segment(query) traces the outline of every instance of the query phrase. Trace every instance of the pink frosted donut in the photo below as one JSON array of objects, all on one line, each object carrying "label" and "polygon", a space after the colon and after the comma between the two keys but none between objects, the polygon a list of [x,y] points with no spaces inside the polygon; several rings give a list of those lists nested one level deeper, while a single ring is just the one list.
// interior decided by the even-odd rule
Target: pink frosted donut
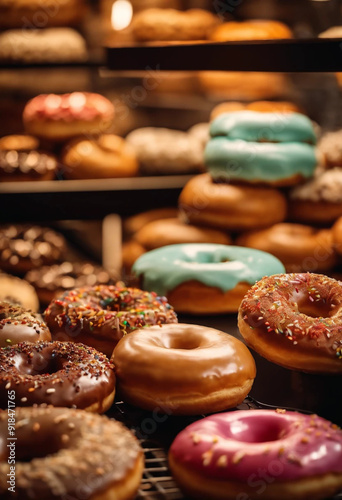
[{"label": "pink frosted donut", "polygon": [[335,424],[315,415],[308,415],[282,410],[250,410],[224,413],[208,417],[191,424],[176,437],[170,449],[169,456],[170,467],[174,477],[184,492],[194,498],[232,500],[276,499],[281,500],[305,499],[316,500],[326,498],[342,489],[342,432]]},{"label": "pink frosted donut", "polygon": [[33,135],[44,139],[56,141],[62,141],[77,136],[95,137],[107,131],[112,124],[114,116],[114,106],[109,100],[100,94],[85,92],[74,92],[67,94],[42,94],[35,97],[28,102],[25,107],[23,113],[23,117],[25,129]]}]

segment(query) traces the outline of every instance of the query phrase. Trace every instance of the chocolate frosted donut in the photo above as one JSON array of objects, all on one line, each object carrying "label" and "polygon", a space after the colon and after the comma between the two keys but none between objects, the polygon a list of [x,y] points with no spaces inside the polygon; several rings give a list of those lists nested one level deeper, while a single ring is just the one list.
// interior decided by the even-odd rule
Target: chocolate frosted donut
[{"label": "chocolate frosted donut", "polygon": [[57,261],[61,260],[66,249],[66,243],[63,236],[49,228],[37,226],[21,225],[7,225],[0,228],[0,268],[6,271],[16,274],[23,274],[30,269],[53,264]]},{"label": "chocolate frosted donut", "polygon": [[51,335],[49,330],[39,315],[32,312],[6,302],[0,302],[0,347],[4,347],[20,343],[25,341],[34,343],[40,341],[51,341]]},{"label": "chocolate frosted donut", "polygon": [[80,263],[63,262],[52,266],[47,266],[37,269],[33,269],[26,274],[25,278],[37,291],[39,299],[42,303],[47,305],[55,298],[63,294],[66,290],[86,286],[92,286],[96,284],[106,284],[110,283],[111,279],[107,271],[101,267],[88,262]]},{"label": "chocolate frosted donut", "polygon": [[11,389],[15,390],[16,402],[22,406],[29,406],[46,403],[55,406],[73,407],[96,413],[103,413],[110,407],[113,401],[115,392],[115,376],[113,370],[113,366],[103,354],[90,347],[66,342],[41,342],[34,344],[24,342],[15,346],[5,348],[0,351],[0,408],[7,408],[8,391]]},{"label": "chocolate frosted donut", "polygon": [[3,500],[16,498],[22,500],[64,500],[71,499],[98,500],[112,499],[123,500],[134,498],[140,483],[143,469],[143,454],[138,442],[131,432],[118,422],[99,415],[63,408],[42,407],[38,408],[16,408],[15,416],[16,452],[15,477],[15,496],[8,489],[9,474],[12,470],[8,461],[9,451],[7,438],[9,430],[9,415],[7,410],[0,412],[0,495]]},{"label": "chocolate frosted donut", "polygon": [[9,151],[0,151],[0,181],[7,182],[18,181],[53,180],[58,163],[55,157],[47,153],[40,152],[35,150],[25,151],[7,150]]},{"label": "chocolate frosted donut", "polygon": [[21,306],[34,312],[37,312],[39,308],[39,300],[37,295],[33,287],[26,281],[14,276],[3,273],[0,273],[0,301],[5,301],[17,306]]},{"label": "chocolate frosted donut", "polygon": [[127,288],[118,284],[114,286],[99,285],[92,287],[84,287],[75,289],[65,293],[58,299],[53,300],[45,312],[45,319],[54,338],[61,340],[71,340],[93,346],[110,357],[117,342],[126,334],[139,328],[177,322],[177,316],[165,297],[159,297],[155,292],[146,292],[136,288]]}]

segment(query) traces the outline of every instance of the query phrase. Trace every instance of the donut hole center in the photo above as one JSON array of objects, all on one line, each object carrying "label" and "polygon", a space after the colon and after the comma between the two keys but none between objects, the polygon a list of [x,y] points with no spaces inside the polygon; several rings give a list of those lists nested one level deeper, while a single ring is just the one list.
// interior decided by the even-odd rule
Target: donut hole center
[{"label": "donut hole center", "polygon": [[269,418],[266,422],[264,418],[262,421],[257,420],[253,423],[252,419],[247,419],[244,421],[238,420],[232,423],[230,430],[231,436],[238,441],[249,443],[262,443],[278,441],[279,439],[283,439],[287,431],[284,427],[284,422],[280,421],[280,419],[273,419]]},{"label": "donut hole center", "polygon": [[41,351],[43,352],[34,352],[32,358],[20,358],[19,363],[19,369],[20,373],[34,376],[39,375],[51,375],[63,369],[63,359],[51,352]]},{"label": "donut hole center", "polygon": [[176,339],[172,339],[170,343],[169,344],[168,348],[172,349],[191,350],[195,349],[199,347],[199,343],[198,339],[190,338],[180,338]]},{"label": "donut hole center", "polygon": [[309,295],[303,299],[297,302],[298,308],[298,312],[310,317],[315,318],[321,317],[325,318],[330,317],[334,314],[334,308],[331,307],[331,303],[328,301],[320,299],[321,300],[311,300]]}]

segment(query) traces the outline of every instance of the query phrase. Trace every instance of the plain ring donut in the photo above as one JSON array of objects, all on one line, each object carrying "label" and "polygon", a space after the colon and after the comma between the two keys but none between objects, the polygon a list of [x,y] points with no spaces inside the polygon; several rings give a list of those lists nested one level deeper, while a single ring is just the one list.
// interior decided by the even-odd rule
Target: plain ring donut
[{"label": "plain ring donut", "polygon": [[342,432],[337,426],[326,420],[315,415],[308,415],[282,410],[249,410],[225,413],[208,417],[191,424],[176,437],[170,449],[169,462],[172,473],[182,490],[193,498],[216,500],[258,499],[273,500],[302,500],[307,499],[318,500],[332,496],[342,488]]},{"label": "plain ring donut", "polygon": [[[21,500],[62,500],[69,498],[87,498],[87,500],[104,500],[108,499],[127,500],[134,498],[140,484],[144,465],[143,453],[138,441],[132,433],[120,423],[106,417],[71,409],[47,407],[34,408],[16,408],[15,419],[16,448],[15,497]],[[9,417],[7,411],[0,411],[0,495],[3,500],[13,499],[13,495],[9,490],[9,476],[12,470],[8,461],[7,437],[8,433]]]},{"label": "plain ring donut", "polygon": [[263,278],[252,287],[243,299],[239,310],[238,327],[247,344],[267,359],[286,368],[315,373],[342,373],[342,286],[341,282],[323,275],[308,273],[281,274]]},{"label": "plain ring donut", "polygon": [[221,331],[196,325],[182,324],[172,324],[134,332],[120,341],[114,351],[112,356],[118,383],[118,390],[125,401],[145,409],[152,410],[159,408],[161,412],[177,415],[194,415],[219,411],[233,407],[242,402],[251,389],[256,373],[254,360],[247,348],[241,341]]}]

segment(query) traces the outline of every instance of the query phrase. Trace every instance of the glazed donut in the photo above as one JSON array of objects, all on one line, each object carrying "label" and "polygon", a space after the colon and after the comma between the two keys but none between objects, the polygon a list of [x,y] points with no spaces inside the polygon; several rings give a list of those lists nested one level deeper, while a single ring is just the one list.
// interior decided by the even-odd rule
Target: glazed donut
[{"label": "glazed donut", "polygon": [[114,107],[110,101],[103,96],[98,94],[86,92],[75,92],[73,93],[59,95],[53,94],[42,94],[30,100],[26,105],[23,112],[23,121],[27,132],[40,138],[55,141],[63,141],[70,138],[81,135],[95,137],[107,131],[112,124],[114,116]]},{"label": "glazed donut", "polygon": [[37,293],[41,303],[47,305],[54,299],[63,294],[66,290],[86,286],[92,286],[98,284],[109,284],[111,280],[110,276],[106,270],[101,267],[88,262],[65,262],[51,266],[44,266],[40,268],[31,270],[25,275],[25,279],[33,286]]},{"label": "glazed donut", "polygon": [[158,294],[165,295],[177,312],[196,314],[214,314],[236,312],[243,297],[247,291],[262,276],[283,272],[284,268],[280,261],[271,255],[256,250],[233,246],[210,244],[187,244],[183,245],[173,245],[157,249],[142,255],[135,263],[133,267],[133,273],[139,278],[144,290],[156,290]]},{"label": "glazed donut", "polygon": [[284,195],[278,190],[266,187],[257,187],[245,185],[234,185],[226,183],[214,183],[208,173],[193,177],[185,186],[179,198],[179,209],[181,219],[191,224],[217,228],[229,231],[235,231],[239,232],[266,227],[284,220],[286,215],[287,205]]},{"label": "glazed donut", "polygon": [[336,425],[315,415],[304,415],[296,412],[281,410],[250,410],[248,411],[236,411],[210,416],[195,422],[187,427],[175,438],[169,453],[169,463],[172,474],[183,491],[192,498],[217,500],[258,499],[272,500],[277,499],[285,500],[324,499],[334,495],[342,486],[342,432]]},{"label": "glazed donut", "polygon": [[40,145],[39,140],[35,137],[28,135],[21,134],[23,135],[12,135],[4,136],[0,138],[0,150],[3,151],[12,151],[10,150],[23,151],[38,150]]},{"label": "glazed donut", "polygon": [[124,232],[127,236],[131,236],[135,233],[139,231],[142,227],[150,222],[157,220],[173,218],[177,217],[178,209],[174,207],[165,207],[167,208],[154,209],[144,212],[138,214],[130,217],[125,220],[123,224],[123,228]]},{"label": "glazed donut", "polygon": [[204,157],[207,168],[213,179],[219,181],[236,181],[252,183],[262,183],[277,186],[287,186],[296,184],[311,177],[317,164],[317,159],[314,146],[316,138],[311,121],[306,116],[296,113],[286,113],[281,114],[250,111],[229,112],[218,116],[211,124],[210,129],[211,139],[207,144]]},{"label": "glazed donut", "polygon": [[247,344],[260,354],[269,360],[286,368],[315,373],[342,373],[342,343],[341,314],[342,286],[340,282],[323,275],[309,273],[303,274],[281,274],[263,278],[248,291],[240,306],[238,322],[239,329]]},{"label": "glazed donut", "polygon": [[114,364],[120,393],[125,401],[148,410],[160,409],[164,413],[179,415],[195,415],[220,411],[240,404],[251,389],[256,373],[254,360],[247,348],[241,341],[223,332],[214,329],[196,325],[180,324],[173,324],[150,328],[145,331],[141,330],[123,338],[118,344],[113,353],[112,360]]},{"label": "glazed donut", "polygon": [[237,22],[231,21],[217,26],[212,32],[210,36],[210,40],[218,42],[227,41],[262,40],[271,39],[285,39],[292,38],[292,32],[286,25],[278,21],[262,20],[250,20],[252,21]]},{"label": "glazed donut", "polygon": [[157,296],[154,292],[149,293],[135,288],[127,288],[118,284],[111,286],[101,285],[90,287],[81,287],[64,293],[60,298],[53,300],[44,313],[45,320],[52,334],[53,338],[83,343],[96,348],[110,357],[117,342],[125,335],[138,328],[177,322],[177,318],[172,308],[167,302],[166,298]]},{"label": "glazed donut", "polygon": [[24,30],[22,29],[6,31],[0,34],[0,61],[29,64],[36,63],[73,63],[87,61],[87,49],[85,40],[76,30],[69,28],[50,28],[46,29]]},{"label": "glazed donut", "polygon": [[16,399],[21,406],[29,406],[46,403],[56,406],[77,408],[96,413],[102,413],[108,410],[113,403],[115,391],[115,377],[112,365],[103,354],[90,347],[69,342],[40,342],[33,344],[29,342],[25,342],[0,350],[0,408],[7,408],[7,394],[10,389],[15,389]]},{"label": "glazed donut", "polygon": [[225,233],[214,229],[199,227],[183,223],[177,218],[154,221],[147,224],[134,235],[134,239],[148,251],[165,246],[170,245],[184,243],[213,243],[227,245],[231,244],[231,238]]},{"label": "glazed donut", "polygon": [[46,265],[50,265],[62,259],[66,251],[66,242],[63,236],[49,228],[37,226],[23,225],[5,225],[0,228],[0,269],[17,274],[23,274],[27,272],[31,269]]},{"label": "glazed donut", "polygon": [[310,224],[328,225],[334,222],[338,217],[342,216],[342,168],[336,168],[326,171],[318,170],[314,178],[301,186],[297,186],[290,192],[289,209],[289,218],[296,222],[302,222]]},{"label": "glazed donut", "polygon": [[83,0],[44,0],[44,4],[39,0],[14,0],[6,1],[0,2],[0,28],[18,28],[26,32],[30,29],[45,28],[49,26],[61,26],[74,25],[80,22],[85,13],[85,5]]},{"label": "glazed donut", "polygon": [[178,174],[198,172],[204,170],[203,159],[203,146],[201,140],[192,134],[186,132],[164,128],[150,127],[145,127],[135,130],[127,135],[127,142],[132,146],[139,161],[141,172],[146,175],[159,175]]},{"label": "glazed donut", "polygon": [[28,151],[21,151],[12,150],[8,151],[0,151],[0,182],[13,182],[17,181],[21,182],[32,181],[42,181],[54,179],[58,165],[57,160],[53,155],[47,153],[34,150]]},{"label": "glazed donut", "polygon": [[293,112],[300,113],[301,111],[299,107],[295,104],[291,102],[283,101],[257,101],[249,103],[246,103],[230,101],[221,103],[213,108],[210,117],[210,122],[220,115],[228,112],[232,112],[246,110],[261,112],[272,113],[286,113]]},{"label": "glazed donut", "polygon": [[136,41],[187,41],[207,39],[211,31],[219,22],[218,17],[208,11],[201,9],[192,9],[185,11],[181,11],[173,9],[162,9],[153,8],[143,10],[134,16],[132,23],[132,29],[133,35]]},{"label": "glazed donut", "polygon": [[[132,433],[118,421],[79,410],[63,408],[54,408],[49,406],[34,408],[15,408],[16,455],[15,474],[15,490],[17,498],[24,500],[61,500],[69,498],[83,498],[89,500],[106,500],[110,499],[125,500],[132,499],[137,491],[141,480],[144,464],[143,453],[138,441]],[[0,456],[0,495],[3,500],[11,500],[13,496],[9,489],[9,477],[13,470],[9,464],[7,448],[2,448]],[[7,440],[11,416],[7,410],[0,412],[0,435],[3,442]]]},{"label": "glazed donut", "polygon": [[337,130],[339,131],[329,132],[322,136],[322,137],[318,144],[318,148],[323,158],[323,163],[326,168],[342,167],[342,149],[341,145],[342,137],[342,130]]},{"label": "glazed donut", "polygon": [[139,167],[134,150],[131,145],[122,138],[113,134],[101,135],[98,139],[75,139],[66,145],[62,153],[63,175],[66,179],[85,179],[108,178],[126,177],[137,176]]},{"label": "glazed donut", "polygon": [[319,230],[312,227],[298,224],[286,223],[279,223],[270,228],[259,231],[255,231],[241,235],[237,239],[235,243],[239,245],[257,249],[267,252],[277,257],[284,265],[287,272],[299,272],[303,271],[318,272],[323,272],[332,269],[336,263],[336,254],[334,250],[332,231],[327,229]]},{"label": "glazed donut", "polygon": [[334,247],[336,251],[337,251],[339,255],[342,255],[342,217],[340,217],[335,223],[332,228],[332,234]]},{"label": "glazed donut", "polygon": [[10,303],[14,305],[18,305],[26,309],[28,309],[34,312],[37,312],[39,308],[39,300],[34,288],[26,281],[14,276],[3,273],[0,273],[0,301],[5,301]]},{"label": "glazed donut", "polygon": [[0,305],[0,347],[7,347],[12,345],[16,345],[22,342],[28,342],[35,343],[39,341],[51,341],[51,335],[49,330],[38,314],[7,302],[1,300]]}]

